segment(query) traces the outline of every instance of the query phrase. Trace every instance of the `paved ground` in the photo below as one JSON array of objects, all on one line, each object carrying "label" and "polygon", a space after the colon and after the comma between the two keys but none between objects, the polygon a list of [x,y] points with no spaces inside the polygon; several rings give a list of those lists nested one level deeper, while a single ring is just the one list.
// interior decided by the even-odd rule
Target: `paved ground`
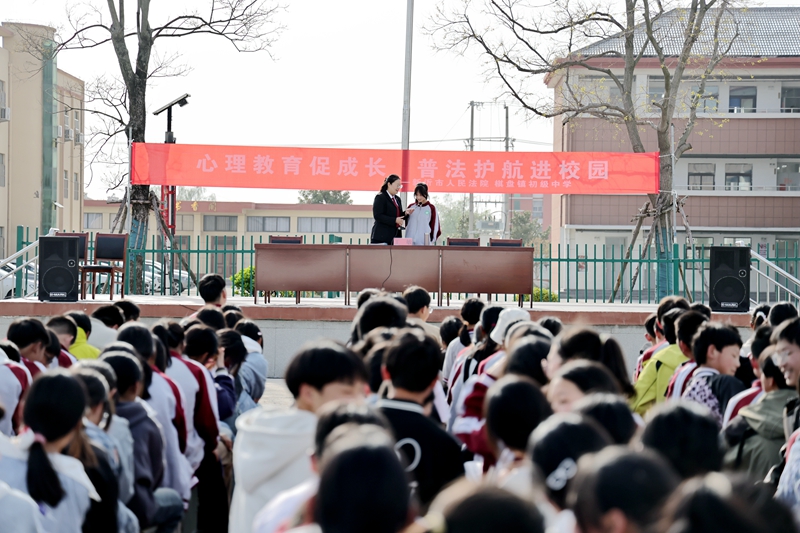
[{"label": "paved ground", "polygon": [[291,394],[287,388],[283,379],[268,379],[266,384],[264,393],[259,403],[265,406],[289,407],[295,402]]}]

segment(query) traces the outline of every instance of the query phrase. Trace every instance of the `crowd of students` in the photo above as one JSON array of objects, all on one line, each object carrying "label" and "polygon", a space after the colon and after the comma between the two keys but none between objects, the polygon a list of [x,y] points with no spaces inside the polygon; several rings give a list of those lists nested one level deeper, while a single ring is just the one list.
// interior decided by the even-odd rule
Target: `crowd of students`
[{"label": "crowd of students", "polygon": [[77,311],[42,322],[25,317],[14,321],[0,345],[0,523],[22,533],[130,532],[335,533],[577,533],[614,532],[695,533],[797,533],[800,520],[800,446],[792,446],[800,432],[800,319],[793,304],[759,305],[752,314],[752,333],[744,343],[737,328],[714,320],[709,308],[675,297],[665,298],[643,326],[647,346],[630,373],[619,342],[588,327],[567,328],[555,317],[532,321],[527,311],[469,299],[437,328],[428,323],[432,300],[426,290],[414,286],[396,296],[369,289],[360,295],[348,343],[326,340],[309,342],[290,360],[284,381],[295,402],[291,408],[259,405],[268,372],[259,327],[226,301],[225,281],[209,274],[198,285],[207,306],[179,323],[163,320],[148,328],[138,321],[138,308],[127,300],[98,308],[90,317]]}]

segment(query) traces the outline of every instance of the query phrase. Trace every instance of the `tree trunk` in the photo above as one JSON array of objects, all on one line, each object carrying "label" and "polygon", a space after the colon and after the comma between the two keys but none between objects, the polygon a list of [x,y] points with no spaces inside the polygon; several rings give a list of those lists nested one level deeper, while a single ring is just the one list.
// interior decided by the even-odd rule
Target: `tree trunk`
[{"label": "tree trunk", "polygon": [[[146,185],[132,185],[131,190],[131,228],[129,238],[129,250],[136,250],[131,256],[132,262],[129,266],[129,286],[132,294],[144,294],[144,253],[140,251],[146,247],[150,206],[150,188]],[[135,142],[145,142],[144,137],[147,113],[145,105],[146,83],[146,77],[141,77],[138,71],[133,82],[135,90],[129,93],[129,113],[130,117],[129,126],[130,141]]]},{"label": "tree trunk", "polygon": [[658,220],[655,238],[657,265],[657,299],[660,300],[666,296],[674,294],[677,289],[674,285],[673,271],[671,263],[673,256],[673,234],[674,222],[671,217],[673,178],[670,131],[668,126],[665,131],[659,130],[657,134],[659,147],[660,191],[656,198],[656,216]]}]

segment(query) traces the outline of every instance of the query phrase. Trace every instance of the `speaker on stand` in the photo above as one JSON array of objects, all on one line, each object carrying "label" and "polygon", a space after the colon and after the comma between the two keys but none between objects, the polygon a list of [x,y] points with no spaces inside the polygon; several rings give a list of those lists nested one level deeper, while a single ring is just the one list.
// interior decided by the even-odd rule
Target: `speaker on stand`
[{"label": "speaker on stand", "polygon": [[41,236],[39,242],[38,296],[40,301],[59,302],[77,302],[79,293],[78,260],[79,237],[73,236]]},{"label": "speaker on stand", "polygon": [[723,312],[749,312],[750,302],[750,247],[713,246],[709,247],[710,255],[709,287],[710,293],[709,304],[712,311]]}]

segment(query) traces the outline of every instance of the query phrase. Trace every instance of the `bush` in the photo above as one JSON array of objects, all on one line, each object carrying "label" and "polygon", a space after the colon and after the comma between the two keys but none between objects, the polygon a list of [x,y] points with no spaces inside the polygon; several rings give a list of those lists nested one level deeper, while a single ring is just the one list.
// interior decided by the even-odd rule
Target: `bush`
[{"label": "bush", "polygon": [[255,274],[254,267],[251,266],[236,273],[233,277],[233,292],[232,296],[242,296],[247,297],[253,295],[251,288],[255,283]]},{"label": "bush", "polygon": [[[558,294],[548,289],[543,289],[538,287],[534,287],[533,294],[533,302],[558,302],[559,298]],[[523,301],[527,302],[530,301],[530,295],[526,294],[527,295],[523,295]],[[518,297],[516,295],[513,301],[517,301]]]}]

